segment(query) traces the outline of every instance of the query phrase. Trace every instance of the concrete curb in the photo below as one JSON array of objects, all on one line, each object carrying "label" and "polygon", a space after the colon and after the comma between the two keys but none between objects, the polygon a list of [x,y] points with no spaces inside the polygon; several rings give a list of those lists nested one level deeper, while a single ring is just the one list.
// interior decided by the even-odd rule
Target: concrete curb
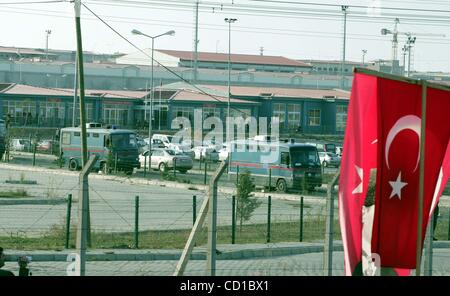
[{"label": "concrete curb", "polygon": [[[264,258],[305,254],[323,252],[323,243],[273,243],[269,244],[229,245],[218,245],[219,254],[217,256],[217,260],[239,260],[257,258]],[[115,250],[92,250],[87,252],[87,261],[145,261],[168,260],[179,260],[182,250],[122,250],[119,249]],[[22,255],[32,256],[32,261],[37,262],[66,262],[68,255],[75,252],[77,250],[51,251],[28,251],[6,250],[6,262],[15,262]],[[197,247],[191,255],[190,260],[206,260],[206,247]],[[437,241],[433,243],[434,249],[450,249],[450,241]],[[343,252],[343,247],[341,241],[336,241],[333,246],[333,252]]]},{"label": "concrete curb", "polygon": [[[305,243],[299,244],[286,245],[276,244],[252,245],[248,246],[244,245],[219,245],[218,249],[220,253],[217,256],[217,260],[231,260],[274,257],[323,252],[323,244]],[[93,250],[87,252],[87,261],[144,261],[167,260],[179,260],[181,256],[182,250]],[[37,262],[42,262],[67,261],[67,256],[76,250],[65,250],[63,251],[7,251],[6,261],[13,262],[23,255],[32,256],[32,261]],[[205,247],[198,247],[191,255],[190,260],[206,260],[206,251]],[[334,247],[334,251],[342,251],[342,244],[336,243]],[[231,247],[231,250],[226,250]]]},{"label": "concrete curb", "polygon": [[67,199],[65,198],[0,198],[0,205],[54,205],[65,204],[67,203]]}]

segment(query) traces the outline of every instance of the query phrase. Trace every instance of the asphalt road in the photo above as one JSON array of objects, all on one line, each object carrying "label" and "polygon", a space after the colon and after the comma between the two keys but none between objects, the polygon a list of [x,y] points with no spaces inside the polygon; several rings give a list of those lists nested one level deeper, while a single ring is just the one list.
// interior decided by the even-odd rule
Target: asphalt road
[{"label": "asphalt road", "polygon": [[[135,215],[135,196],[139,196],[140,230],[186,229],[192,227],[193,213],[193,195],[197,195],[197,213],[205,195],[204,191],[140,184],[132,184],[134,179],[129,179],[118,177],[102,176],[98,176],[90,178],[90,205],[92,229],[99,231],[116,232],[133,231]],[[16,234],[39,235],[56,225],[64,225],[66,214],[66,203],[61,199],[72,193],[75,199],[78,195],[78,175],[74,172],[70,172],[63,170],[47,170],[43,172],[25,171],[18,169],[7,168],[5,166],[0,169],[0,191],[14,191],[22,188],[32,197],[39,200],[59,201],[52,204],[36,204],[0,205],[0,234]],[[299,221],[299,208],[298,201],[272,199],[271,218],[273,222],[282,221]],[[218,200],[218,225],[231,225],[231,195],[220,193]],[[267,199],[261,199],[261,205],[256,210],[248,223],[266,223],[268,210]],[[303,214],[309,217],[323,213],[325,209],[324,205],[306,206]],[[37,181],[37,185],[6,184],[6,180],[19,180],[21,179]],[[77,207],[78,203],[74,203],[72,209],[72,224],[77,222]]]}]

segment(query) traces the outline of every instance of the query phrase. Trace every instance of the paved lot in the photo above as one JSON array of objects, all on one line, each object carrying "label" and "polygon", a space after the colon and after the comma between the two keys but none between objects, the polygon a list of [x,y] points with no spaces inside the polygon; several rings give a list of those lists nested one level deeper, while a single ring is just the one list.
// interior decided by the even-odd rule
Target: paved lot
[{"label": "paved lot", "polygon": [[[204,191],[185,189],[190,185],[182,184],[173,184],[181,188],[164,187],[144,184],[146,180],[139,183],[137,179],[132,179],[104,176],[93,174],[90,180],[91,219],[93,229],[116,232],[134,230],[135,196],[140,196],[140,230],[161,229],[180,229],[192,227],[193,207],[193,195],[197,195],[197,213],[205,195]],[[66,214],[66,205],[61,198],[65,197],[70,193],[77,198],[78,178],[77,174],[73,172],[54,170],[29,171],[0,165],[0,191],[24,189],[34,198],[50,200],[60,200],[56,203],[45,204],[0,205],[0,234],[18,234],[37,235],[48,230],[54,224],[64,225]],[[298,221],[299,217],[298,195],[296,201],[272,199],[272,221]],[[220,193],[219,198],[219,214],[218,221],[219,225],[231,225],[231,194]],[[249,223],[265,223],[267,219],[267,198],[261,198],[262,204],[255,212]],[[315,215],[324,212],[323,198],[315,198],[320,204],[305,208],[305,215]],[[37,185],[23,185],[5,184],[6,179],[19,180],[23,178],[37,181]],[[74,203],[72,209],[72,223],[76,223],[77,217],[77,203]]]},{"label": "paved lot", "polygon": [[[323,258],[323,253],[309,253],[296,255],[267,258],[259,258],[239,260],[217,260],[217,275],[223,276],[323,276],[322,266]],[[155,260],[153,261],[125,261],[103,262],[88,262],[86,267],[87,275],[94,276],[168,276],[172,275],[178,262],[174,260]],[[34,276],[63,276],[67,275],[67,271],[68,262],[32,262],[30,266]],[[433,258],[433,275],[450,276],[450,249],[436,249]],[[187,266],[185,276],[197,276],[206,275],[206,260],[191,260]],[[343,275],[343,252],[334,252],[333,271],[333,275],[339,276]],[[8,262],[4,267],[18,274],[17,263]]]}]

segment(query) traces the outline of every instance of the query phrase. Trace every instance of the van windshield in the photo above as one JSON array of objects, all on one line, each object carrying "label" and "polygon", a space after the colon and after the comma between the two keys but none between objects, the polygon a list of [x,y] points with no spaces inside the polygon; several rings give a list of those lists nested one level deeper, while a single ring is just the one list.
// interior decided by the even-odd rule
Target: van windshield
[{"label": "van windshield", "polygon": [[111,137],[112,146],[115,148],[121,149],[126,148],[135,148],[137,147],[137,143],[135,134],[112,134]]},{"label": "van windshield", "polygon": [[318,155],[316,150],[312,148],[306,148],[300,147],[302,148],[294,148],[290,150],[291,158],[291,162],[293,167],[299,167],[313,164],[314,165],[318,164],[319,160]]}]

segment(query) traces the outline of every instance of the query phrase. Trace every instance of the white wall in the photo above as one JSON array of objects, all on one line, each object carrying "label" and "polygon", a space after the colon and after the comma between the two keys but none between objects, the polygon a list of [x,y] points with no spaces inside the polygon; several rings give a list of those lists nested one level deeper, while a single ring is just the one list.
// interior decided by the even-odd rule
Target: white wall
[{"label": "white wall", "polygon": [[[144,49],[144,52],[148,54],[148,57],[141,52],[137,52],[125,55],[116,59],[116,63],[119,64],[145,65],[151,65],[151,49]],[[165,66],[170,67],[177,67],[179,63],[179,59],[177,58],[160,52],[155,49],[154,54],[154,59],[159,62]],[[157,66],[157,64],[155,61],[154,65]]]}]

